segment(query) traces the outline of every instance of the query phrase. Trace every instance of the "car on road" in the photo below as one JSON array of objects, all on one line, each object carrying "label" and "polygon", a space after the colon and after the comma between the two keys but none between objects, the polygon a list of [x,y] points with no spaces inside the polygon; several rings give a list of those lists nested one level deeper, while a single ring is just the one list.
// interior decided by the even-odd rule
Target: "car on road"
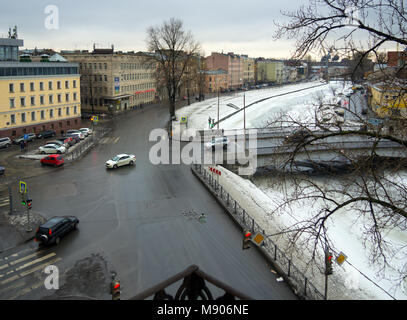
[{"label": "car on road", "polygon": [[125,154],[120,154],[105,162],[107,163],[106,164],[106,168],[111,169],[115,169],[121,166],[130,165],[135,165],[136,161],[136,157],[134,155],[130,154],[131,155]]},{"label": "car on road", "polygon": [[55,139],[58,141],[64,142],[63,143],[68,145],[71,146],[72,146],[76,144],[76,140],[74,138],[70,137],[63,137]]},{"label": "car on road", "polygon": [[65,144],[64,142],[57,140],[50,140],[52,141],[48,141],[44,144],[48,145],[51,144],[59,146],[62,146],[66,148],[67,149],[69,148],[69,144]]},{"label": "car on road", "polygon": [[49,144],[47,145],[46,145],[39,147],[39,150],[41,154],[61,154],[66,152],[66,148],[62,146],[52,145],[54,144]]},{"label": "car on road", "polygon": [[92,129],[88,128],[80,128],[79,131],[83,133],[84,135],[85,133],[85,136],[91,135],[93,133]]},{"label": "car on road", "polygon": [[67,133],[68,136],[73,135],[78,135],[81,140],[82,140],[86,137],[85,136],[81,131],[77,130],[68,130]]},{"label": "car on road", "polygon": [[50,155],[45,157],[40,160],[41,165],[45,166],[46,165],[57,167],[64,165],[64,158],[61,156],[63,155]]},{"label": "car on road", "polygon": [[5,138],[1,138],[0,141],[0,148],[7,148],[11,146],[12,144],[12,142],[10,138],[6,137]]},{"label": "car on road", "polygon": [[70,133],[72,134],[68,134],[65,136],[71,138],[76,141],[74,142],[77,143],[81,141],[81,140],[78,134],[74,133]]},{"label": "car on road", "polygon": [[61,217],[54,217],[50,219],[40,226],[36,231],[35,238],[34,236],[35,241],[45,245],[54,244],[59,245],[61,238],[65,236],[69,232],[78,228],[79,220],[76,216],[63,216]]},{"label": "car on road", "polygon": [[28,134],[23,135],[13,140],[14,145],[15,144],[19,144],[23,141],[27,142],[31,142],[35,140],[36,138],[36,134],[32,133],[28,133]]},{"label": "car on road", "polygon": [[5,167],[1,166],[0,167],[0,175],[4,175],[5,171]]},{"label": "car on road", "polygon": [[229,139],[226,137],[219,137],[217,138],[212,138],[212,140],[206,143],[205,146],[208,150],[209,149],[215,150],[216,146],[221,146],[225,149],[226,149],[229,143]]},{"label": "car on road", "polygon": [[37,134],[37,138],[40,139],[48,138],[50,137],[54,137],[56,135],[55,131],[51,130],[46,130],[44,131],[43,131]]}]

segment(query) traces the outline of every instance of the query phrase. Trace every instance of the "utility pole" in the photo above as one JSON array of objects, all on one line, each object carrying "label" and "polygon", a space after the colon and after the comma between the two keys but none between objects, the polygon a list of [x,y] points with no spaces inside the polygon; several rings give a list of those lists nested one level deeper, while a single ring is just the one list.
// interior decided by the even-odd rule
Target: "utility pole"
[{"label": "utility pole", "polygon": [[216,79],[217,93],[218,97],[217,106],[217,128],[219,131],[220,110],[219,111],[220,105],[219,89],[218,82],[218,76]]},{"label": "utility pole", "polygon": [[246,153],[246,116],[245,107],[246,109],[245,102],[245,94],[244,92],[243,99],[243,106],[244,122],[244,150]]}]

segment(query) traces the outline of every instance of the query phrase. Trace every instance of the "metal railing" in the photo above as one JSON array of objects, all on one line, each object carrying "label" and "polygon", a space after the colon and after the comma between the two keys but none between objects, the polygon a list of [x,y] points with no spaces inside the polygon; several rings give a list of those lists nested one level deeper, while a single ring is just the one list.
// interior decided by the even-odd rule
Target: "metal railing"
[{"label": "metal railing", "polygon": [[[311,300],[324,300],[324,296],[293,263],[293,261],[281,250],[278,247],[270,238],[265,238],[265,239],[261,247],[267,256],[279,270],[300,297]],[[253,233],[259,232],[265,235],[265,230],[259,226],[255,220],[241,207],[237,201],[233,199],[230,195],[212,175],[199,164],[193,164],[191,167],[192,171],[198,176],[207,187],[218,199],[229,213],[232,218],[245,230],[249,230]]]}]

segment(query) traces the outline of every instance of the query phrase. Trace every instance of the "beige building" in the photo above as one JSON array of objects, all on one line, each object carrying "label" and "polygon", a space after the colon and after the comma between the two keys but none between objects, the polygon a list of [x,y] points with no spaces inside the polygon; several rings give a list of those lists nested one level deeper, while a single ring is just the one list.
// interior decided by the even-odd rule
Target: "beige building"
[{"label": "beige building", "polygon": [[91,53],[86,51],[74,52],[63,52],[63,56],[70,61],[79,63],[79,70],[81,74],[82,111],[96,113],[119,113],[123,111],[136,108],[146,104],[154,103],[156,95],[155,66],[147,56],[142,53],[126,53],[116,52],[112,49],[96,49]]},{"label": "beige building", "polygon": [[246,55],[242,55],[243,63],[243,84],[246,88],[247,87],[255,84],[255,60],[254,58],[250,58]]}]

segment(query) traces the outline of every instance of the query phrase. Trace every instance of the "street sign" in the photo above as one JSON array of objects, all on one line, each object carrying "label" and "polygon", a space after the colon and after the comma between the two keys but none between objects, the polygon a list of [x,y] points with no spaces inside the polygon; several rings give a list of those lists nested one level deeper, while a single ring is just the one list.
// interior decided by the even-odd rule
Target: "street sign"
[{"label": "street sign", "polygon": [[19,183],[19,190],[21,194],[26,194],[27,192],[27,184],[25,182],[21,181]]},{"label": "street sign", "polygon": [[91,119],[91,121],[96,122],[100,121],[99,120],[98,116],[92,116]]},{"label": "street sign", "polygon": [[336,259],[336,261],[338,265],[342,265],[345,261],[347,258],[347,256],[342,252],[340,252]]},{"label": "street sign", "polygon": [[24,140],[28,140],[29,138],[28,134],[24,134]]},{"label": "street sign", "polygon": [[183,124],[187,124],[188,122],[188,117],[186,116],[182,116],[180,120],[180,123]]},{"label": "street sign", "polygon": [[265,238],[264,237],[261,233],[257,233],[253,238],[252,240],[257,246],[261,246],[264,241]]}]

